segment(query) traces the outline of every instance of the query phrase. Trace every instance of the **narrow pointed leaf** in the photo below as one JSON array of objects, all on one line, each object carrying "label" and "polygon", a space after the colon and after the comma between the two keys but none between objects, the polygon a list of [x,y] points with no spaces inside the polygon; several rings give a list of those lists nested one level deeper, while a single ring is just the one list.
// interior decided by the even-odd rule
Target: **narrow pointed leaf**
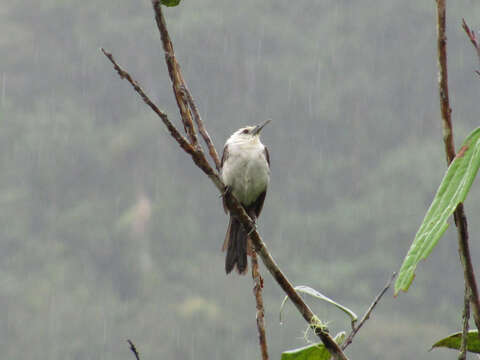
[{"label": "narrow pointed leaf", "polygon": [[[432,349],[440,347],[444,347],[452,349],[456,349],[459,350],[461,345],[462,332],[458,332],[450,335],[447,337],[436,342],[432,347]],[[480,353],[480,340],[478,330],[469,330],[467,338],[467,351],[475,353]]]},{"label": "narrow pointed leaf", "polygon": [[[316,298],[322,300],[335,306],[346,313],[350,317],[352,322],[357,321],[358,317],[353,311],[329,298],[311,287],[301,285],[294,288],[298,292],[304,293]],[[282,311],[286,302],[288,299],[287,295],[282,302],[280,309],[280,322],[282,322]]]},{"label": "narrow pointed leaf", "polygon": [[[286,351],[282,353],[281,360],[328,360],[332,357],[329,352],[322,343],[316,343],[292,350]],[[341,332],[336,335],[334,339],[337,344],[342,344],[345,339],[345,332]]]},{"label": "narrow pointed leaf", "polygon": [[479,169],[480,163],[480,128],[476,128],[466,139],[457,155],[450,165],[439,187],[432,203],[426,214],[424,219],[406,256],[399,272],[399,275],[395,284],[395,296],[400,290],[407,291],[414,278],[414,274],[416,267],[420,260],[427,258],[448,226],[447,220],[452,215],[458,204],[464,201]]}]

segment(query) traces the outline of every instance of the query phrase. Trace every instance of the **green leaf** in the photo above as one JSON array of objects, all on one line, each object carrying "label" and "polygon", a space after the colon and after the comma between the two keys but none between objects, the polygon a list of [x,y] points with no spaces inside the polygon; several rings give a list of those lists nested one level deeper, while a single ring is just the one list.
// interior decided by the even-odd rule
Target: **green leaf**
[{"label": "green leaf", "polygon": [[[322,300],[335,306],[349,315],[353,323],[357,321],[358,317],[353,311],[329,298],[311,287],[301,285],[294,288],[298,292],[307,294],[318,299]],[[280,313],[279,315],[281,323],[282,321],[282,312],[285,304],[288,299],[287,295],[282,302],[280,309]]]},{"label": "green leaf", "polygon": [[167,7],[172,7],[177,6],[180,2],[182,0],[161,0],[162,5],[169,6]]},{"label": "green leaf", "polygon": [[414,278],[414,274],[416,267],[420,260],[427,258],[448,226],[447,220],[452,215],[458,204],[464,201],[479,169],[480,163],[480,128],[476,128],[466,139],[457,155],[450,165],[438,189],[434,199],[420,227],[399,271],[399,275],[395,284],[395,296],[400,290],[407,291]]},{"label": "green leaf", "polygon": [[[462,332],[458,332],[453,334],[452,334],[445,338],[438,341],[433,345],[431,350],[435,348],[442,347],[459,350],[461,345]],[[469,330],[467,338],[467,351],[475,353],[480,353],[480,340],[478,330]]]},{"label": "green leaf", "polygon": [[[332,357],[328,351],[322,343],[315,343],[307,346],[292,350],[286,351],[282,353],[281,360],[328,360]],[[341,332],[336,335],[334,339],[337,344],[342,344],[346,336],[345,332]]]}]

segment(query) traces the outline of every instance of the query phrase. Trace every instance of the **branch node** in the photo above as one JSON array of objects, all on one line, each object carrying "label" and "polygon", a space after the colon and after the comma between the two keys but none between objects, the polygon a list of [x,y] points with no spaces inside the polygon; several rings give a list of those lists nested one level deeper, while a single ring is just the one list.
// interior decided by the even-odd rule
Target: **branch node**
[{"label": "branch node", "polygon": [[373,301],[356,327],[352,320],[352,331],[344,342],[342,346],[342,350],[345,350],[352,342],[356,334],[367,320],[369,319],[372,312],[380,300],[390,287],[392,283],[396,276],[396,272],[394,272],[389,280],[381,291],[377,295]]}]

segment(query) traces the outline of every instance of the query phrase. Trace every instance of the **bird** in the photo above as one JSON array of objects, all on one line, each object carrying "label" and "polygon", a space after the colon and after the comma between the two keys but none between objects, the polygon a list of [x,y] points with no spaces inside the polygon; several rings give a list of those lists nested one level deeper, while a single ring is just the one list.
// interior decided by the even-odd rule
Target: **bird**
[{"label": "bird", "polygon": [[[270,162],[269,153],[266,147],[260,140],[260,131],[272,120],[268,119],[259,125],[243,127],[233,133],[227,140],[224,147],[221,162],[221,178],[227,188],[223,197],[223,206],[226,213],[228,213],[226,196],[232,193],[255,223],[262,210],[270,179]],[[235,267],[239,274],[245,274],[248,266],[247,254],[251,255],[251,247],[249,235],[237,218],[231,214],[222,250],[226,251],[225,270],[228,275]]]}]

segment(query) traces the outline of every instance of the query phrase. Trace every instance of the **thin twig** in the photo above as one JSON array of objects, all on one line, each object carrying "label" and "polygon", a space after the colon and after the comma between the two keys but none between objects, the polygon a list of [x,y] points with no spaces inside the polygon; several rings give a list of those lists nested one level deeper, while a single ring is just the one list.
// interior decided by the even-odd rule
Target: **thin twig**
[{"label": "thin twig", "polygon": [[211,157],[215,164],[217,171],[220,171],[221,163],[218,154],[208,133],[204,126],[203,122],[198,111],[198,109],[188,88],[184,84],[184,93],[188,103],[193,113],[194,119],[199,131],[207,146]]},{"label": "thin twig", "polygon": [[104,54],[111,62],[113,64],[114,68],[122,79],[126,79],[132,86],[142,99],[161,119],[173,137],[184,151],[188,153],[192,158],[194,162],[199,168],[205,172],[208,177],[212,180],[215,185],[222,193],[225,192],[225,187],[218,175],[211,167],[205,157],[202,151],[198,149],[194,149],[192,145],[180,133],[171,122],[166,114],[157,107],[145,93],[138,83],[134,80],[129,73],[120,67],[111,54],[101,47],[101,50]]},{"label": "thin twig", "polygon": [[136,360],[140,360],[139,352],[137,351],[136,347],[131,340],[127,340],[128,344],[130,345],[130,349],[133,353],[136,359]]},{"label": "thin twig", "polygon": [[344,350],[352,343],[353,339],[365,322],[369,319],[372,312],[380,300],[390,287],[392,283],[396,276],[396,272],[394,272],[389,280],[381,291],[377,295],[356,327],[355,325],[351,332],[345,341],[342,345],[342,350]]},{"label": "thin twig", "polygon": [[195,153],[194,149],[188,142],[178,131],[168,118],[167,115],[156,106],[145,93],[138,83],[134,80],[129,73],[120,67],[113,57],[111,53],[107,52],[103,47],[101,50],[104,54],[111,62],[113,64],[114,68],[122,79],[126,79],[132,86],[146,104],[160,117],[173,137],[185,151],[191,155]]},{"label": "thin twig", "polygon": [[256,252],[252,250],[251,259],[252,273],[252,277],[254,282],[254,286],[253,290],[256,302],[256,319],[257,327],[259,338],[259,343],[261,351],[262,360],[267,360],[269,359],[267,346],[265,329],[264,312],[263,300],[262,295],[263,283],[263,279],[259,273],[259,269]]},{"label": "thin twig", "polygon": [[185,130],[194,148],[197,148],[198,142],[194,126],[193,125],[191,113],[182,95],[182,88],[183,86],[180,67],[176,60],[172,43],[167,29],[166,24],[161,8],[160,0],[152,0],[152,5],[154,10],[156,23],[160,34],[165,54],[165,59],[172,84],[172,87],[177,103]]},{"label": "thin twig", "polygon": [[[451,109],[449,103],[447,64],[446,31],[446,0],[436,0],[437,4],[437,40],[438,54],[439,76],[439,88],[440,104],[442,119],[443,137],[447,162],[447,165],[451,163],[455,157],[455,151],[453,139],[453,130],[451,120]],[[467,222],[462,202],[457,207],[454,213],[454,217],[458,235],[459,252],[464,272],[464,277],[471,292],[470,300],[473,308],[473,315],[476,326],[480,331],[480,305],[478,291],[469,249]]]},{"label": "thin twig", "polygon": [[468,336],[469,327],[470,309],[470,293],[469,288],[467,283],[465,282],[464,302],[463,319],[463,325],[461,343],[460,352],[458,360],[466,360],[467,356]]},{"label": "thin twig", "polygon": [[[466,19],[462,19],[462,27],[466,33],[476,51],[479,62],[480,64],[480,46],[477,40],[476,34],[475,33],[467,24],[465,20]],[[476,70],[475,72],[480,76],[480,71]]]}]

